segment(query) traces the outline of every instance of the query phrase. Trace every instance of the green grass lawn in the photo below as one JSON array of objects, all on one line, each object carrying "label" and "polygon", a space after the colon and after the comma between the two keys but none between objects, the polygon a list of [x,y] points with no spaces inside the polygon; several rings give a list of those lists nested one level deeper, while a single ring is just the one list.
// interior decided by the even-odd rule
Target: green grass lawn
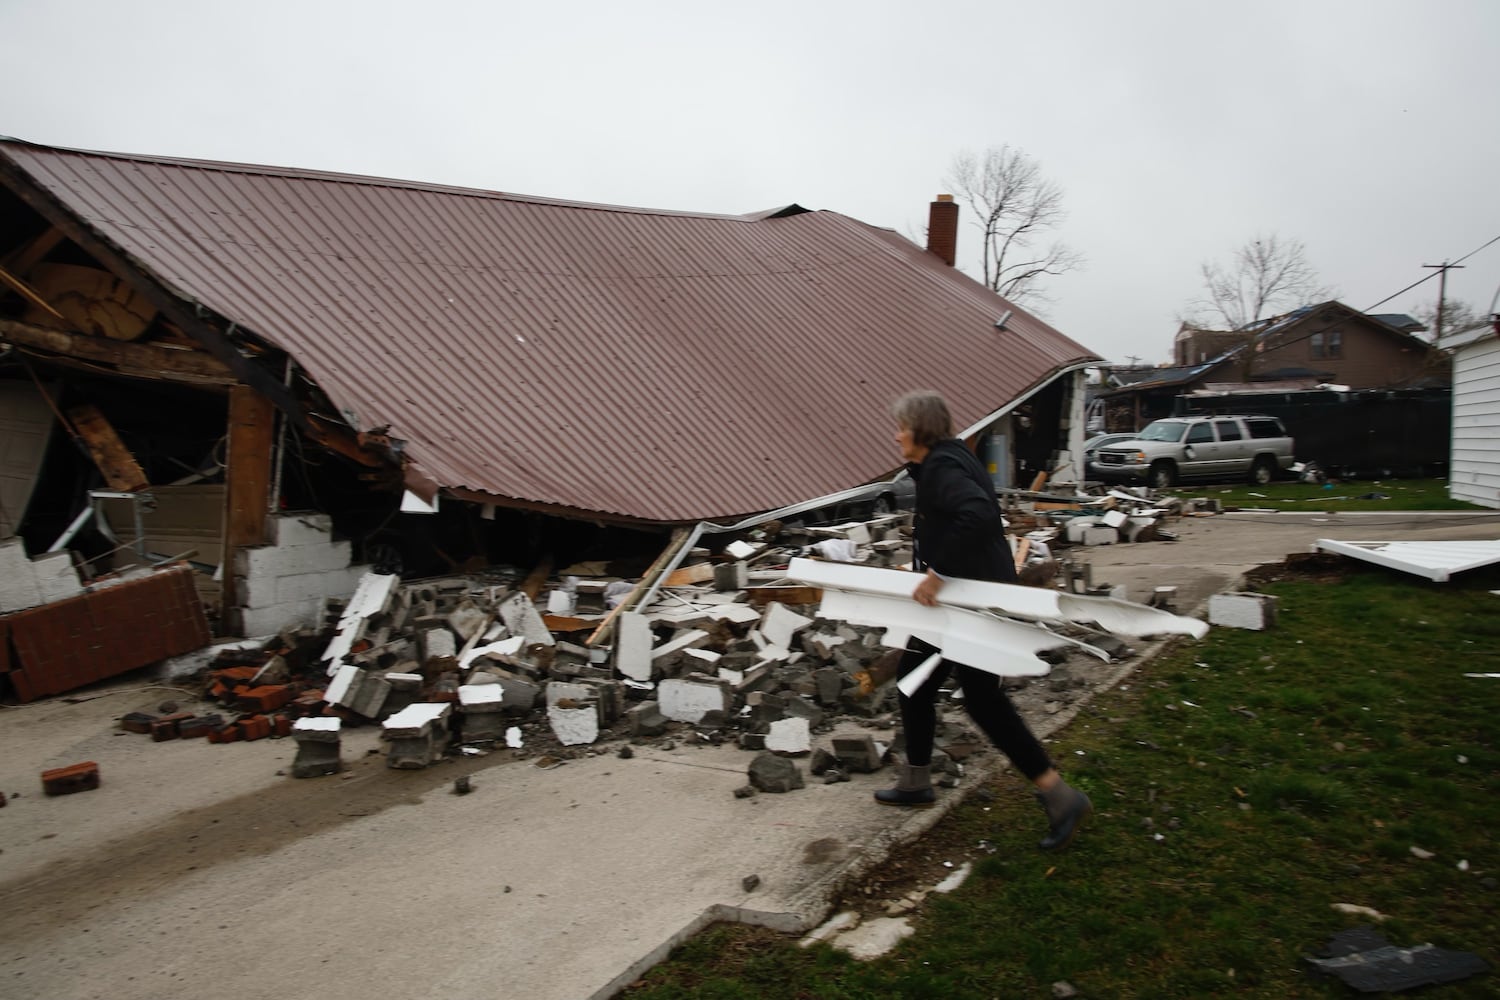
[{"label": "green grass lawn", "polygon": [[[1098,812],[1068,852],[1050,856],[1035,849],[1040,817],[1018,780],[1007,773],[973,794],[922,841],[925,848],[979,857],[974,876],[951,895],[931,896],[920,912],[916,935],[885,957],[864,964],[824,945],[803,949],[791,938],[744,927],[716,927],[690,941],[625,995],[635,1000],[678,998],[1050,998],[1053,982],[1066,981],[1091,998],[1344,997],[1356,995],[1339,981],[1313,974],[1305,961],[1335,933],[1366,921],[1334,911],[1332,903],[1363,904],[1390,916],[1378,929],[1395,945],[1435,944],[1500,960],[1500,680],[1468,679],[1463,673],[1500,671],[1500,571],[1473,571],[1444,585],[1353,563],[1316,578],[1286,571],[1256,587],[1280,598],[1278,626],[1263,633],[1216,627],[1203,641],[1179,643],[1092,702],[1051,747],[1071,781],[1090,792]],[[1420,992],[1424,998],[1500,996],[1500,976],[1493,972]]]},{"label": "green grass lawn", "polygon": [[1170,491],[1178,496],[1215,498],[1226,508],[1252,508],[1281,510],[1338,511],[1482,510],[1473,504],[1449,498],[1447,479],[1408,479],[1404,480],[1341,480],[1322,485],[1298,482],[1279,482],[1261,486],[1238,484],[1181,485]]}]

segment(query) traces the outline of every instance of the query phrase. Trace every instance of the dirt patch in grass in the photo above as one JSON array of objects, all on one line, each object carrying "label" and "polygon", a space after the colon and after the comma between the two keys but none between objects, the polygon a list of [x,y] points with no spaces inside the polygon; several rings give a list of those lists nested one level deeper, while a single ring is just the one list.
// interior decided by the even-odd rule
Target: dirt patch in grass
[{"label": "dirt patch in grass", "polygon": [[1345,556],[1322,552],[1289,554],[1283,561],[1260,566],[1246,573],[1245,578],[1247,585],[1258,588],[1273,583],[1290,581],[1320,583],[1337,583],[1366,569]]}]

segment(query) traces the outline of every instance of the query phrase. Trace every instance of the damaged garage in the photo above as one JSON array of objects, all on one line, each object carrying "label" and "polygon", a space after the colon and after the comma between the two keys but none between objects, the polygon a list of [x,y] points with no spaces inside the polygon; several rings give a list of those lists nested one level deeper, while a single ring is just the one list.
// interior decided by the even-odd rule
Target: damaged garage
[{"label": "damaged garage", "polygon": [[[562,568],[593,559],[621,578],[638,578],[703,545],[716,557],[736,528],[878,504],[897,465],[885,406],[914,386],[939,389],[1001,486],[1077,481],[1084,371],[1097,357],[953,268],[958,206],[942,198],[932,204],[929,248],[834,212],[790,207],[740,216],[629,208],[296,169],[69,150],[0,139],[0,417],[6,428],[0,467],[5,673],[64,635],[87,645],[86,627],[45,616],[161,615],[160,645],[96,656],[99,671],[128,669],[212,640],[322,624],[372,573],[409,581],[481,573],[506,582],[546,581]],[[82,667],[66,679],[31,677],[36,697],[97,677]]]}]

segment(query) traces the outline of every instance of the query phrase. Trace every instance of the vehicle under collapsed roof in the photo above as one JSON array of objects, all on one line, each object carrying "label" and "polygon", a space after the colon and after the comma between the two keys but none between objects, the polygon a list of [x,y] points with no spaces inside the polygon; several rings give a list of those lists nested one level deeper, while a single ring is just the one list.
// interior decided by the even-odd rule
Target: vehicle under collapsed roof
[{"label": "vehicle under collapsed roof", "polygon": [[[33,498],[41,457],[18,479],[30,485],[5,504],[33,556],[55,545],[87,506],[117,509],[94,519],[127,544],[143,510],[147,535],[172,521],[172,546],[136,548],[170,556],[190,548],[205,577],[234,562],[235,552],[274,542],[264,511],[321,510],[353,545],[352,559],[378,560],[397,547],[407,570],[432,573],[508,555],[523,563],[543,554],[550,540],[530,537],[525,553],[510,553],[540,515],[654,531],[709,520],[728,522],[842,494],[894,471],[885,410],[892,397],[917,386],[945,393],[965,434],[989,434],[1002,476],[1050,471],[1074,479],[1083,368],[1096,356],[951,267],[956,205],[937,202],[949,243],[928,249],[843,215],[797,207],[737,216],[607,206],[307,170],[68,150],[0,139],[0,253],[7,278],[0,304],[0,336],[12,351],[5,387],[27,407],[44,455],[54,413],[66,416],[67,430],[136,467],[116,480],[86,468],[90,488],[139,500],[91,497],[62,475]],[[243,605],[235,573],[220,574],[225,608]],[[421,527],[401,510],[438,509]]]}]

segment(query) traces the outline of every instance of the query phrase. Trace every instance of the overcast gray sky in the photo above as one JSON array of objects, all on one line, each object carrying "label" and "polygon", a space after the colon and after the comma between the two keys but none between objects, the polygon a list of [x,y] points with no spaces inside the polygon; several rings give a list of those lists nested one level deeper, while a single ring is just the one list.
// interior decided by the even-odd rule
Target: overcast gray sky
[{"label": "overcast gray sky", "polygon": [[[1500,70],[1500,4],[1497,0],[1015,3],[768,0],[742,5],[652,0],[588,2],[262,0],[231,4],[210,0],[1,0],[0,134],[58,146],[263,163],[397,177],[585,201],[739,214],[794,202],[918,235],[956,151],[1008,144],[1027,151],[1066,192],[1062,238],[1088,258],[1085,269],[1049,281],[1048,320],[1108,360],[1167,361],[1178,316],[1202,293],[1199,267],[1265,232],[1303,241],[1311,264],[1348,305],[1364,309],[1500,235]],[[1500,287],[1500,241],[1451,272],[1447,293],[1487,312]],[[1409,312],[1437,297],[1434,279],[1376,309]],[[960,266],[977,250],[977,232],[960,232]]]}]

